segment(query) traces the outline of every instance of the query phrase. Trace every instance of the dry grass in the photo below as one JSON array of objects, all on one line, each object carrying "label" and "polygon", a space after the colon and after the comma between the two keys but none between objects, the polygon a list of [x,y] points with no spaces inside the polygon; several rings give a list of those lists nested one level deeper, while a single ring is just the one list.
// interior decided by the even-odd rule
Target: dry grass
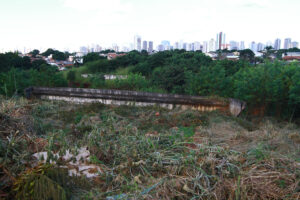
[{"label": "dry grass", "polygon": [[62,103],[42,102],[36,101],[30,102],[21,99],[1,102],[0,113],[0,124],[1,140],[1,145],[6,148],[1,148],[1,170],[0,179],[5,182],[7,186],[1,185],[2,198],[12,198],[14,193],[10,191],[10,186],[25,169],[31,169],[34,162],[30,155],[38,151],[59,152],[69,149],[74,153],[79,147],[87,146],[92,155],[91,163],[101,166],[104,173],[93,179],[93,188],[74,188],[74,198],[87,199],[251,199],[299,199],[300,191],[299,179],[300,173],[299,157],[300,151],[299,138],[300,128],[294,125],[282,122],[278,123],[271,119],[265,119],[257,123],[225,116],[218,113],[201,113],[194,111],[167,110],[153,107],[144,108],[91,105],[84,106]]}]

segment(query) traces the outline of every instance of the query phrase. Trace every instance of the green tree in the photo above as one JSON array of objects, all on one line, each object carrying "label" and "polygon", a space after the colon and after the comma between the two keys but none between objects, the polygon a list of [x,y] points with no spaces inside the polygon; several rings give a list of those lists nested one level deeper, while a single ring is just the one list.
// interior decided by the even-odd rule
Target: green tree
[{"label": "green tree", "polygon": [[246,50],[241,50],[240,53],[240,59],[247,61],[251,63],[255,62],[254,61],[255,55],[253,51],[249,49],[244,49]]},{"label": "green tree", "polygon": [[99,53],[93,52],[91,53],[89,53],[83,57],[83,62],[84,64],[88,62],[96,61],[97,60],[106,59],[106,57],[100,56]]},{"label": "green tree", "polygon": [[31,53],[32,57],[37,57],[35,56],[39,55],[40,51],[36,49],[35,49],[29,53],[30,55]]}]

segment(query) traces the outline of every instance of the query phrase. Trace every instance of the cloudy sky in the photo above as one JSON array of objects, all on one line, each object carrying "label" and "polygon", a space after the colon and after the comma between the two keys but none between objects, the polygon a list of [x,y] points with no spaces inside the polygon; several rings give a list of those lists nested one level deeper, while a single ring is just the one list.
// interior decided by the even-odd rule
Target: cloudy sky
[{"label": "cloudy sky", "polygon": [[95,44],[99,44],[104,47],[108,47],[115,43],[121,46],[131,43],[135,34],[141,35],[143,40],[151,40],[155,41],[155,46],[163,40],[169,40],[173,43],[182,40],[188,42],[198,41],[202,42],[216,37],[217,32],[222,31],[226,33],[227,40],[245,40],[246,44],[252,41],[261,42],[274,41],[276,37],[282,39],[289,37],[300,42],[300,29],[299,25],[300,15],[300,0],[0,0],[0,51],[28,48],[54,48],[62,50],[78,50],[80,46]]}]

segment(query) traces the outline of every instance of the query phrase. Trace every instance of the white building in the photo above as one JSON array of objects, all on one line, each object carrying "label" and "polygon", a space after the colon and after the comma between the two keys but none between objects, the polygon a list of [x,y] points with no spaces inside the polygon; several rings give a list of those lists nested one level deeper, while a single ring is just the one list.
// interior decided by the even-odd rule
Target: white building
[{"label": "white building", "polygon": [[290,49],[292,46],[291,38],[286,38],[284,42],[284,49]]},{"label": "white building", "polygon": [[[205,53],[209,52],[209,51],[208,48],[209,50],[208,43],[209,42],[204,41],[203,43],[202,52]],[[200,48],[201,48],[201,47],[200,46]]]},{"label": "white building", "polygon": [[239,46],[239,50],[244,50],[245,48],[245,42],[243,41],[241,41]]},{"label": "white building", "polygon": [[200,42],[194,42],[194,50],[196,51],[201,50],[201,46]]},{"label": "white building", "polygon": [[141,41],[142,41],[140,36],[139,35],[135,35],[134,40],[134,50],[141,51]]},{"label": "white building", "polygon": [[281,49],[281,40],[278,38],[277,38],[274,43],[274,49],[277,50]]},{"label": "white building", "polygon": [[212,39],[209,41],[208,48],[208,52],[216,51],[215,50],[215,45],[216,47],[215,42],[215,41],[216,40]]},{"label": "white building", "polygon": [[230,41],[229,45],[230,43],[230,50],[238,50],[239,49],[238,44],[238,42],[234,41]]}]

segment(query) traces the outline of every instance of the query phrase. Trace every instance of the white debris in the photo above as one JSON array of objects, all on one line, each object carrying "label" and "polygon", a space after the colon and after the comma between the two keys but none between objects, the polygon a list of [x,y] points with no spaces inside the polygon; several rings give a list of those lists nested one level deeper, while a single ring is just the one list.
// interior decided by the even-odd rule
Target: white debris
[{"label": "white debris", "polygon": [[[69,176],[80,176],[84,175],[88,178],[93,178],[99,176],[99,174],[103,173],[99,166],[93,165],[94,164],[89,164],[90,158],[90,154],[89,150],[85,147],[79,149],[77,154],[76,155],[72,154],[70,150],[66,151],[62,157],[59,153],[54,154],[53,152],[52,154],[55,159],[55,160],[60,159],[66,162],[66,165],[60,167],[69,169],[68,170]],[[48,156],[48,152],[40,152],[33,154],[33,158],[34,157],[41,162],[46,163]],[[50,162],[52,164],[56,164],[56,162],[55,161],[51,159]]]}]

